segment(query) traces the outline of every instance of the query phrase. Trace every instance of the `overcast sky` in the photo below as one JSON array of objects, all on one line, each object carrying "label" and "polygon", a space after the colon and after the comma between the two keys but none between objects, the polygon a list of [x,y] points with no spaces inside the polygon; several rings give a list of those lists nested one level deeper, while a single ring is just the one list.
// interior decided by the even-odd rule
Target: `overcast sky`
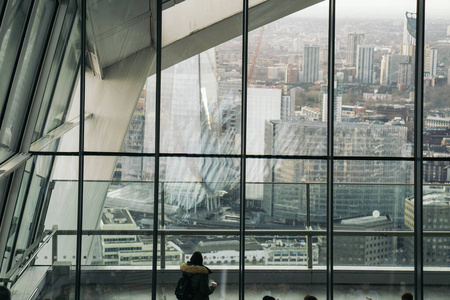
[{"label": "overcast sky", "polygon": [[[378,19],[383,18],[403,18],[405,11],[415,12],[416,8],[416,0],[336,0],[336,15],[340,18],[344,17],[355,18],[374,18]],[[450,0],[426,0],[426,18],[439,18],[448,19],[450,25]],[[308,16],[322,16],[326,17],[328,5],[328,0],[324,1],[324,2],[317,4],[313,7],[308,8]]]}]

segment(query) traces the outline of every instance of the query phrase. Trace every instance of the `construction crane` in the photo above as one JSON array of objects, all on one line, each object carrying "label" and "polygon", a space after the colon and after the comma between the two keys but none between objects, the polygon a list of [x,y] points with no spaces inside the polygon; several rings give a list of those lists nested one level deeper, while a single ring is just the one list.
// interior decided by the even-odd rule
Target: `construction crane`
[{"label": "construction crane", "polygon": [[254,56],[252,60],[252,61],[248,75],[247,82],[247,88],[250,84],[250,83],[255,66],[256,62],[256,61],[260,47],[263,34],[264,30],[264,26],[263,25],[260,29],[259,36],[258,38]]}]

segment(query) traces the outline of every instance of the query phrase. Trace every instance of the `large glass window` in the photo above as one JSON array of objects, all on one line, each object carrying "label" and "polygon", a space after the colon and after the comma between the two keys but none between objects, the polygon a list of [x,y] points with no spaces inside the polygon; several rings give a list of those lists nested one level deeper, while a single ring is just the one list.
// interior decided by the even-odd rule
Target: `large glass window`
[{"label": "large glass window", "polygon": [[0,168],[12,155],[31,155],[0,181],[0,228],[1,279],[18,294],[24,273],[37,298],[93,299],[104,297],[172,299],[181,264],[189,262],[193,251],[202,251],[205,265],[211,269],[210,280],[219,283],[211,299],[260,299],[266,295],[281,299],[301,299],[308,293],[322,299],[396,299],[408,291],[418,299],[445,299],[450,275],[449,239],[450,145],[449,69],[450,37],[449,4],[441,0],[426,1],[426,16],[421,15],[423,1],[290,0],[38,1],[7,1],[0,3],[0,71]]}]

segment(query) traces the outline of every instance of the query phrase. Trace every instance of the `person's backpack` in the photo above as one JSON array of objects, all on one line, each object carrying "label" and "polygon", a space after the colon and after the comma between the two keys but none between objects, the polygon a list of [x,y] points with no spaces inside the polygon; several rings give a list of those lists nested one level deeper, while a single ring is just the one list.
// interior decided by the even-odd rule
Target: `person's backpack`
[{"label": "person's backpack", "polygon": [[178,300],[186,300],[193,299],[194,293],[192,289],[190,277],[186,276],[183,275],[178,281],[175,291],[175,294]]}]

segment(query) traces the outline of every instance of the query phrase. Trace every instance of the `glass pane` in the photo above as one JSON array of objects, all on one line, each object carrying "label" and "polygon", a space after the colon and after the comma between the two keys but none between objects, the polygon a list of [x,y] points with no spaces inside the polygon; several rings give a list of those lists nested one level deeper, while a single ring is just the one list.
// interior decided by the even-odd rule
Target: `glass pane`
[{"label": "glass pane", "polygon": [[156,76],[148,77],[140,95],[130,122],[128,128],[121,150],[123,152],[148,153],[153,153],[155,148],[155,86]]},{"label": "glass pane", "polygon": [[147,157],[118,157],[109,156],[105,157],[85,157],[84,192],[84,216],[83,229],[107,229],[107,224],[116,224],[108,221],[108,215],[116,210],[118,214],[123,216],[111,217],[114,219],[127,219],[125,223],[114,230],[129,230],[133,230],[146,227],[141,223],[152,224],[153,215],[154,181],[154,159]]},{"label": "glass pane", "polygon": [[0,45],[0,69],[2,73],[2,78],[4,78],[0,83],[0,113],[3,114],[7,101],[8,91],[12,82],[17,61],[21,52],[21,40],[25,34],[28,15],[31,9],[32,0],[24,0],[20,1],[2,1],[1,7],[7,6],[4,14],[4,18],[1,23],[0,35],[0,39],[2,42]]},{"label": "glass pane", "polygon": [[211,272],[208,276],[208,286],[213,281],[217,283],[217,288],[210,297],[212,299],[238,299],[238,284],[239,276],[238,272],[239,254],[239,240],[238,236],[213,235],[206,235],[202,236],[194,235],[170,235],[166,237],[166,245],[170,246],[161,257],[165,258],[166,267],[175,270],[180,270],[180,272],[175,272],[176,275],[171,274],[171,278],[158,274],[162,280],[158,285],[158,297],[162,298],[173,299],[177,280],[182,274],[180,269],[188,271],[191,258],[194,251],[201,251],[203,259],[203,265],[209,268]]},{"label": "glass pane", "polygon": [[280,159],[276,160],[254,159],[247,159],[246,191],[246,228],[251,229],[287,229],[326,228],[326,161],[316,160],[302,160]]},{"label": "glass pane", "polygon": [[360,161],[353,160],[349,161],[335,161],[334,190],[334,219],[337,222],[344,222],[345,220],[360,219],[362,223],[383,219],[389,219],[392,223],[389,230],[413,230],[408,225],[409,212],[407,209],[408,198],[413,197],[412,175],[413,163],[402,161]]},{"label": "glass pane", "polygon": [[352,0],[341,0],[336,7],[336,39],[334,97],[335,115],[335,155],[344,156],[379,156],[402,157],[412,156],[413,148],[409,145],[413,142],[414,118],[414,104],[415,18],[415,0],[397,0],[394,6],[390,1],[375,2],[366,2],[356,5]]},{"label": "glass pane", "polygon": [[[335,241],[333,246],[334,266],[379,266],[383,267],[392,266],[412,267],[414,254],[413,251],[413,237],[403,237],[379,235],[354,235],[348,236],[335,233]],[[334,226],[336,231],[344,230],[351,231],[389,231],[392,226],[392,221],[385,219],[370,223],[368,222],[362,223],[360,219],[355,218],[346,222],[342,221],[341,223]]]},{"label": "glass pane", "polygon": [[[427,184],[423,186],[423,230],[428,231],[450,231],[450,227],[449,218],[450,220],[449,198],[450,194],[448,185]],[[414,198],[406,199],[406,203],[409,207],[411,213],[414,213]]]},{"label": "glass pane", "polygon": [[[326,253],[326,245],[322,243],[322,239],[312,235],[310,240],[307,236],[276,236],[268,235],[266,236],[254,236],[246,238],[245,277],[246,282],[245,295],[245,299],[261,299],[266,295],[270,295],[278,299],[302,299],[306,294],[314,295],[320,299],[325,299],[326,295],[325,278],[325,273],[322,273],[313,279],[311,273],[306,271],[316,267],[325,261],[319,256]],[[273,272],[276,272],[276,276],[273,276]]]},{"label": "glass pane", "polygon": [[[134,232],[143,229],[152,229],[154,209],[153,201],[154,193],[153,173],[154,169],[154,159],[141,157],[85,157],[83,230],[103,230],[112,231],[112,234],[101,235],[97,234],[83,236],[83,258],[86,257],[85,265],[122,266],[152,266],[152,236],[147,233],[138,234]],[[88,270],[83,270],[87,277],[91,276]]]},{"label": "glass pane", "polygon": [[[78,157],[74,157],[57,156],[54,161],[53,172],[51,177],[52,185],[53,183],[51,194],[48,195],[48,206],[45,217],[45,229],[51,229],[53,225],[57,225],[59,230],[75,230],[76,226],[78,194]],[[67,245],[68,247],[72,246],[75,250],[75,245]]]},{"label": "glass pane", "polygon": [[[414,292],[414,278],[413,265],[414,267],[413,237],[380,236],[346,235],[335,235],[334,240],[334,279],[333,291],[335,299],[399,299],[404,292]],[[347,225],[346,230],[380,230],[387,225],[375,224],[364,228],[358,225]]]},{"label": "glass pane", "polygon": [[[53,163],[52,172],[48,180],[44,186],[46,189],[42,203],[36,202],[36,207],[42,206],[42,214],[39,215],[38,224],[39,233],[44,232],[50,232],[55,228],[59,231],[47,242],[36,256],[35,265],[43,268],[47,267],[52,269],[52,280],[47,284],[42,292],[43,298],[50,297],[55,297],[69,294],[71,298],[75,293],[75,273],[76,253],[77,245],[75,233],[77,220],[78,186],[77,178],[78,174],[78,157],[60,157],[43,157],[43,162],[49,162]],[[60,230],[68,230],[73,233],[60,234]],[[43,163],[38,170],[45,170],[45,164]]]},{"label": "glass pane", "polygon": [[[79,64],[81,52],[80,39],[81,41],[81,22],[77,14],[78,7],[75,0],[71,0],[66,4],[60,5],[56,18],[57,22],[62,22],[62,26],[53,33],[58,35],[56,41],[52,42],[48,49],[47,58],[42,67],[41,84],[37,87],[36,96],[40,104],[39,112],[34,130],[33,141],[34,142],[58,128],[63,124],[77,117],[79,113],[74,114],[69,112],[79,107]],[[76,151],[78,148],[78,134],[68,135],[67,140],[63,143],[58,143],[58,151]],[[41,151],[40,148],[35,151]]]},{"label": "glass pane", "polygon": [[240,212],[239,195],[239,159],[227,158],[182,158],[161,158],[160,196],[164,199],[164,213],[165,223],[160,225],[169,228],[194,228],[198,226],[221,229],[230,228],[239,229]]},{"label": "glass pane", "polygon": [[[12,218],[10,222],[11,226],[10,231],[6,244],[4,255],[0,269],[2,275],[7,273],[10,263],[12,263],[12,249],[16,233],[18,226],[19,218],[16,213]],[[0,196],[2,196],[1,200],[2,216],[2,220],[6,220],[5,212],[8,196],[7,191],[8,193],[8,188],[12,180],[13,175],[11,175],[4,179],[0,183]],[[29,176],[29,173],[24,173],[24,179],[22,185],[23,186],[27,184]],[[18,198],[23,197],[23,194]]]},{"label": "glass pane", "polygon": [[242,0],[218,0],[212,5],[205,5],[204,1],[185,1],[164,11],[163,18],[163,44],[162,61],[163,67],[161,87],[161,151],[172,153],[238,154],[240,150],[241,79],[242,25],[241,15]]},{"label": "glass pane", "polygon": [[5,210],[7,199],[7,195],[9,184],[11,180],[12,176],[11,175],[7,177],[0,181],[0,219],[3,219],[3,215]]},{"label": "glass pane", "polygon": [[74,267],[76,259],[76,247],[71,248],[65,247],[66,244],[75,245],[76,243],[76,236],[59,235],[57,238],[56,248],[52,249],[52,242],[46,244],[36,258],[35,265],[39,267],[48,266],[52,266],[51,279],[43,288],[38,296],[39,299],[75,299],[75,278],[76,276]]},{"label": "glass pane", "polygon": [[129,1],[115,1],[113,5],[107,1],[95,1],[88,5],[87,14],[93,18],[88,39],[87,52],[88,64],[84,70],[86,78],[86,100],[85,113],[94,115],[86,121],[85,142],[85,149],[89,151],[128,152],[141,152],[154,149],[154,112],[154,101],[148,101],[154,97],[155,89],[151,87],[155,83],[155,78],[146,79],[155,72],[156,52],[155,48],[156,44],[156,6],[151,10],[150,1],[133,0]]},{"label": "glass pane", "polygon": [[449,16],[443,13],[450,8],[450,2],[435,0],[431,0],[426,2],[425,17],[425,25],[426,29],[425,34],[424,65],[424,119],[423,146],[424,156],[442,156],[442,153],[449,153],[445,148],[450,144],[450,98],[449,94],[450,88],[449,84],[450,54],[446,42],[449,36],[448,25],[450,20]]},{"label": "glass pane", "polygon": [[26,122],[32,101],[33,93],[38,77],[39,68],[47,46],[46,42],[50,33],[50,26],[53,20],[54,12],[56,8],[56,1],[38,1],[32,13],[27,36],[24,41],[21,57],[16,68],[14,77],[9,96],[9,100],[3,120],[1,124],[0,141],[1,146],[0,153],[0,162],[6,157],[4,151],[3,147],[12,152],[17,151],[22,139],[22,135]]},{"label": "glass pane", "polygon": [[[248,58],[247,132],[247,154],[298,155],[326,155],[326,125],[320,117],[320,102],[319,93],[321,85],[327,82],[328,59],[327,55],[328,45],[328,1],[312,5],[297,0],[282,4],[286,6],[282,12],[273,7],[271,23],[261,26],[261,18],[266,19],[258,9],[250,10],[249,17],[250,30],[249,35]],[[262,3],[261,6],[270,6],[270,3]]]},{"label": "glass pane", "polygon": [[30,182],[25,181],[29,175],[25,170],[23,181],[20,194],[24,199],[19,196],[19,201],[16,206],[16,211],[18,212],[19,216],[20,227],[14,249],[14,259],[17,260],[21,257],[23,252],[37,239],[40,237],[44,230],[42,222],[46,212],[44,211],[47,207],[46,201],[51,194],[51,186],[49,183],[49,179],[51,168],[53,165],[54,157],[49,156],[47,157],[39,157],[31,164],[30,169],[33,175]]}]

